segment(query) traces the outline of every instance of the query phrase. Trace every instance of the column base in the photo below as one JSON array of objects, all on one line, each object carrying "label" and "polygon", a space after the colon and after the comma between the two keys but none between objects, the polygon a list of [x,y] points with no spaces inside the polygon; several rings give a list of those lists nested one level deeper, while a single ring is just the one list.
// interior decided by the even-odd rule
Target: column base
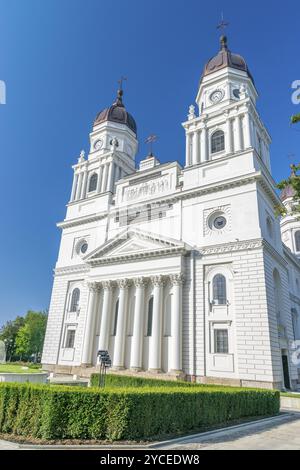
[{"label": "column base", "polygon": [[117,371],[121,371],[125,370],[125,367],[123,366],[114,366],[113,365],[112,370]]},{"label": "column base", "polygon": [[140,367],[130,367],[130,369],[132,372],[136,372],[137,373],[142,371],[142,368]]},{"label": "column base", "polygon": [[161,374],[162,372],[162,370],[161,369],[157,369],[151,368],[147,370],[150,371],[148,372],[155,374]]},{"label": "column base", "polygon": [[183,375],[183,371],[181,370],[179,370],[171,369],[170,372],[171,375],[177,375],[175,376],[181,375],[181,376]]}]

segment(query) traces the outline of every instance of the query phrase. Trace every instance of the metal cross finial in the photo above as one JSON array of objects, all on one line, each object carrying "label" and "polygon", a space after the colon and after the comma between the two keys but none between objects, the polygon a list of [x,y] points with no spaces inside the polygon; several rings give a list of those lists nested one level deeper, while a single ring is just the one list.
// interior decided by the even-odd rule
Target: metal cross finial
[{"label": "metal cross finial", "polygon": [[153,156],[153,143],[157,142],[158,138],[157,135],[153,134],[150,134],[145,141],[145,143],[150,145],[150,151],[149,156]]},{"label": "metal cross finial", "polygon": [[225,21],[224,18],[223,11],[221,14],[221,22],[217,25],[217,29],[220,29],[224,31],[229,25],[229,22]]},{"label": "metal cross finial", "polygon": [[127,81],[127,77],[125,77],[121,76],[121,77],[118,81],[120,88],[120,90],[123,90],[123,82],[126,81]]}]

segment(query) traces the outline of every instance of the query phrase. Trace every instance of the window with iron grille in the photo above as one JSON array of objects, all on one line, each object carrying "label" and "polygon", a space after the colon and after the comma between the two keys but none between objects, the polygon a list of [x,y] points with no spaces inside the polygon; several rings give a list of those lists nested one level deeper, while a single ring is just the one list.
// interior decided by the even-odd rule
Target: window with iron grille
[{"label": "window with iron grille", "polygon": [[72,293],[71,300],[70,308],[70,312],[76,312],[78,309],[79,308],[80,292],[79,288],[75,288]]},{"label": "window with iron grille", "polygon": [[222,329],[215,329],[214,332],[214,351],[215,353],[224,354],[228,354],[229,350],[228,343],[228,330]]},{"label": "window with iron grille", "polygon": [[225,141],[224,132],[220,130],[218,130],[212,135],[211,140],[211,153],[216,153],[224,150],[225,146]]},{"label": "window with iron grille", "polygon": [[71,331],[71,329],[67,331],[66,340],[65,348],[73,349],[74,348],[75,338],[75,330],[72,329]]},{"label": "window with iron grille", "polygon": [[218,274],[214,276],[213,281],[213,302],[218,305],[226,305],[227,301],[226,284],[226,280],[225,276],[221,274]]}]

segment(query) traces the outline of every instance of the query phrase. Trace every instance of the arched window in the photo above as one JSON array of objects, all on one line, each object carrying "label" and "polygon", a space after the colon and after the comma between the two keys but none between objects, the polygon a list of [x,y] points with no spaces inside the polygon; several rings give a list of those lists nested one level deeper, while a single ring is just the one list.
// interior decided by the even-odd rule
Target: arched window
[{"label": "arched window", "polygon": [[91,192],[96,191],[97,187],[98,175],[95,173],[93,173],[91,177],[90,176],[88,192]]},{"label": "arched window", "polygon": [[147,327],[147,336],[150,337],[152,336],[152,332],[153,316],[153,297],[150,297],[148,304],[148,310]]},{"label": "arched window", "polygon": [[70,307],[70,312],[76,312],[79,307],[80,293],[80,292],[79,288],[75,288],[72,293]]},{"label": "arched window", "polygon": [[267,232],[270,239],[274,238],[273,237],[273,223],[270,217],[267,217],[266,226],[267,224]]},{"label": "arched window", "polygon": [[216,153],[224,150],[225,148],[225,141],[224,132],[220,130],[217,131],[212,134],[211,139],[211,153]]},{"label": "arched window", "polygon": [[295,232],[295,241],[296,251],[299,252],[300,252],[300,232],[299,230]]},{"label": "arched window", "polygon": [[282,310],[282,304],[281,285],[281,281],[279,273],[277,269],[274,269],[273,274],[273,280],[274,296],[274,300],[277,318],[278,322],[281,318]]},{"label": "arched window", "polygon": [[298,335],[298,319],[297,310],[294,308],[292,308],[291,311],[292,318],[292,322],[293,332],[294,340],[296,340]]},{"label": "arched window", "polygon": [[119,309],[119,298],[116,303],[115,308],[114,320],[113,327],[112,336],[116,336],[117,332],[118,317]]},{"label": "arched window", "polygon": [[258,150],[257,148],[259,156],[262,157],[262,141],[258,133],[257,132],[257,136]]},{"label": "arched window", "polygon": [[214,276],[213,281],[213,303],[219,305],[225,305],[227,301],[226,284],[226,280],[225,276],[221,274],[218,274]]}]

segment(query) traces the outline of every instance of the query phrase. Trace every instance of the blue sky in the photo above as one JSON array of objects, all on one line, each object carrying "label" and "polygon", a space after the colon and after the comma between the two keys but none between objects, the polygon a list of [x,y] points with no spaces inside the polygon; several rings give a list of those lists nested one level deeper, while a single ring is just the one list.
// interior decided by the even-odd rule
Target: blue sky
[{"label": "blue sky", "polygon": [[7,104],[0,106],[1,203],[0,324],[30,309],[44,309],[48,307],[52,282],[52,272],[58,252],[60,233],[55,224],[63,219],[71,188],[72,174],[71,169],[81,149],[88,150],[88,136],[94,118],[98,111],[111,104],[115,96],[118,78],[123,75],[129,78],[125,86],[125,104],[137,121],[140,146],[138,161],[146,154],[145,137],[153,132],[160,137],[155,149],[161,161],[178,160],[183,164],[185,139],[181,124],[186,118],[188,107],[195,99],[199,79],[205,62],[217,52],[219,33],[216,29],[222,10],[230,25],[227,32],[230,49],[244,56],[253,75],[260,95],[258,106],[262,117],[273,138],[272,155],[273,175],[277,180],[287,175],[291,161],[299,161],[300,127],[289,127],[290,114],[300,111],[300,107],[291,103],[291,82],[300,78],[299,57],[299,9],[296,1],[280,2],[270,9],[270,3],[254,0],[250,3],[237,1],[158,0],[0,0],[0,79],[5,81],[7,88]]}]

